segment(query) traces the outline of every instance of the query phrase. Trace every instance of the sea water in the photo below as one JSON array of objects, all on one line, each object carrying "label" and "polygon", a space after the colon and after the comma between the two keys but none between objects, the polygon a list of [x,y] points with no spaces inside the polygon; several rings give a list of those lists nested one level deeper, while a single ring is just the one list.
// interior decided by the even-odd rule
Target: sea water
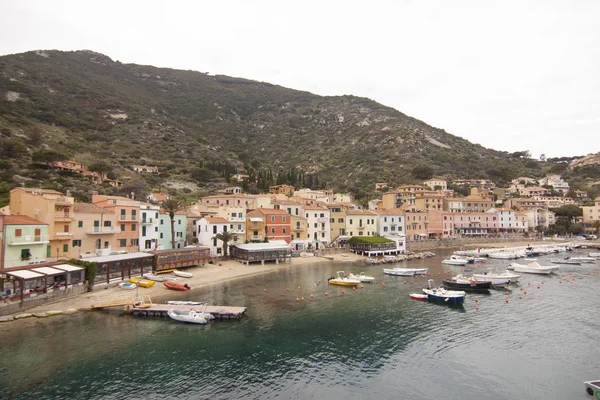
[{"label": "sea water", "polygon": [[[600,378],[600,324],[594,314],[600,305],[598,294],[600,263],[561,267],[558,273],[550,276],[524,274],[519,284],[485,294],[469,294],[462,308],[411,300],[408,294],[419,291],[432,278],[439,284],[444,276],[471,271],[440,264],[449,252],[441,252],[437,257],[400,263],[404,267],[429,267],[430,275],[416,278],[383,275],[383,269],[393,265],[366,265],[356,262],[328,262],[281,268],[277,272],[194,290],[176,299],[201,300],[215,305],[247,306],[247,313],[240,321],[218,321],[205,325],[181,324],[165,318],[134,317],[116,312],[84,312],[74,315],[18,321],[0,324],[0,398],[31,399],[166,399],[231,399],[235,398],[278,399],[571,399],[585,398],[582,381]],[[375,276],[377,281],[354,289],[327,285],[327,279],[339,270]],[[508,265],[506,260],[491,260],[472,268],[477,272]],[[539,264],[549,264],[550,257],[542,257]]]}]

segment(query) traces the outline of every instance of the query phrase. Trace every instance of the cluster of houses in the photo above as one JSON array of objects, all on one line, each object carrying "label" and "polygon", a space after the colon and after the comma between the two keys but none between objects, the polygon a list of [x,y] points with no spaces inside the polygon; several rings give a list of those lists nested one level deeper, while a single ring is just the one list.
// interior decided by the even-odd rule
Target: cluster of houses
[{"label": "cluster of houses", "polygon": [[[243,193],[239,187],[230,187],[218,194],[205,197],[175,214],[173,219],[159,206],[168,196],[154,192],[144,201],[119,196],[93,195],[90,203],[75,202],[74,197],[52,190],[29,188],[14,188],[10,194],[10,204],[0,211],[0,270],[61,259],[82,258],[117,253],[180,249],[193,245],[208,247],[212,257],[223,255],[223,242],[216,237],[219,233],[228,232],[232,235],[229,245],[259,242],[285,242],[294,250],[314,250],[342,245],[353,236],[383,236],[395,241],[398,251],[405,251],[410,242],[464,236],[488,236],[500,233],[521,234],[555,223],[555,215],[548,208],[574,203],[572,198],[561,196],[549,196],[527,178],[516,179],[509,189],[496,189],[483,180],[464,183],[471,186],[471,194],[465,197],[454,197],[445,180],[439,178],[426,181],[421,185],[405,185],[386,191],[385,183],[376,185],[382,191],[381,198],[370,201],[367,209],[356,204],[350,196],[327,190],[296,189],[287,185],[272,186],[269,193],[254,195]],[[584,207],[584,221],[589,224],[600,219],[600,197],[593,207]],[[494,190],[499,199],[509,191],[521,196],[495,201]],[[561,193],[569,190],[560,181],[548,180],[549,184],[557,184]],[[174,228],[174,238],[171,232],[171,222]]]}]

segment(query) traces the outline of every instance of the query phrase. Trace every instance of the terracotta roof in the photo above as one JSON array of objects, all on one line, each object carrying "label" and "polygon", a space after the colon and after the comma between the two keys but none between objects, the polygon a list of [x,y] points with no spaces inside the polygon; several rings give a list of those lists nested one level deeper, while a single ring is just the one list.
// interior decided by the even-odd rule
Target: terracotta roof
[{"label": "terracotta roof", "polygon": [[168,195],[163,193],[158,193],[152,193],[152,195],[156,200],[157,201],[164,201],[168,199]]},{"label": "terracotta roof", "polygon": [[316,206],[304,206],[304,210],[325,210],[329,211],[328,208],[324,207]]},{"label": "terracotta roof", "polygon": [[209,223],[213,224],[222,223],[229,223],[229,221],[224,218],[220,217],[215,217],[213,218],[209,217],[204,219]]},{"label": "terracotta roof", "polygon": [[47,224],[25,215],[6,215],[4,220],[4,224],[7,225],[49,225]]},{"label": "terracotta roof", "polygon": [[25,191],[29,193],[44,194],[54,194],[63,196],[63,193],[53,190],[48,189],[32,188],[17,188]]},{"label": "terracotta roof", "polygon": [[260,208],[256,210],[264,214],[270,215],[271,214],[278,214],[289,215],[289,214],[286,210],[276,209],[272,209]]},{"label": "terracotta roof", "polygon": [[79,213],[108,213],[110,212],[105,209],[89,203],[75,203],[74,206],[74,212]]},{"label": "terracotta roof", "polygon": [[376,213],[371,211],[357,210],[348,210],[346,214],[349,215],[373,215],[371,216],[377,215]]}]

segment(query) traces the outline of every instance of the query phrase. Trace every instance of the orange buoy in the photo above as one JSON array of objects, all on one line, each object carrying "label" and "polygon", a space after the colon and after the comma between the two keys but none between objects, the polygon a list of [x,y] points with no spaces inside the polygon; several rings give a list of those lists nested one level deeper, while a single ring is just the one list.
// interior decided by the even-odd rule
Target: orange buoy
[{"label": "orange buoy", "polygon": [[562,280],[558,280],[560,281],[558,282],[562,284]]},{"label": "orange buoy", "polygon": [[328,296],[328,292],[325,292],[325,296]]},{"label": "orange buoy", "polygon": [[299,298],[297,296],[296,301],[297,302],[299,302]]},{"label": "orange buoy", "polygon": [[299,292],[301,289],[300,285],[297,289]]},{"label": "orange buoy", "polygon": [[360,286],[361,289],[364,289],[364,285],[362,283]]},{"label": "orange buoy", "polygon": [[521,296],[523,295],[519,296],[519,298],[521,301],[523,297]]},{"label": "orange buoy", "polygon": [[524,292],[525,296],[527,293],[527,291],[525,289]]},{"label": "orange buoy", "polygon": [[267,292],[267,289],[265,287],[264,292]]},{"label": "orange buoy", "polygon": [[314,296],[311,292],[310,297],[312,300],[314,297]]},{"label": "orange buoy", "polygon": [[479,301],[477,297],[476,296],[475,301],[477,303]]},{"label": "orange buoy", "polygon": [[509,291],[508,290],[504,293],[507,295],[509,295]]},{"label": "orange buoy", "polygon": [[532,285],[530,284],[532,283],[528,282],[528,286]]},{"label": "orange buoy", "polygon": [[354,290],[352,291],[356,291],[356,287],[354,285],[352,289]]},{"label": "orange buoy", "polygon": [[286,291],[289,292],[291,290],[288,288],[286,288]]},{"label": "orange buoy", "polygon": [[508,297],[506,297],[505,302],[508,303],[509,303],[509,301]]},{"label": "orange buoy", "polygon": [[406,279],[404,282],[405,286],[407,283]]},{"label": "orange buoy", "polygon": [[537,289],[540,289],[540,285],[539,286],[538,284]]},{"label": "orange buoy", "polygon": [[381,283],[382,287],[386,287],[385,283],[383,282]]},{"label": "orange buoy", "polygon": [[346,293],[344,291],[344,289],[342,289],[341,294],[342,294]]},{"label": "orange buoy", "polygon": [[476,309],[477,312],[479,310],[479,306],[477,305],[475,309]]},{"label": "orange buoy", "polygon": [[304,296],[303,295],[301,299],[303,303],[305,300]]}]

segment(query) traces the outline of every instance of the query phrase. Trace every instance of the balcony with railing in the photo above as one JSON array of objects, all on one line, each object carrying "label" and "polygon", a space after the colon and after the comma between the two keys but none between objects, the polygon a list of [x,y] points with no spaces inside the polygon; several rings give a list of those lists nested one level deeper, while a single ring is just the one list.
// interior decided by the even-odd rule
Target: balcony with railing
[{"label": "balcony with railing", "polygon": [[72,212],[65,211],[61,212],[55,212],[54,217],[55,217],[55,221],[58,220],[73,220],[74,218],[74,213]]},{"label": "balcony with railing", "polygon": [[49,242],[49,235],[26,235],[24,236],[16,237],[7,239],[6,243],[9,245],[27,245],[40,244],[44,244]]},{"label": "balcony with railing", "polygon": [[299,226],[293,226],[292,229],[294,231],[302,231],[303,229],[303,227]]},{"label": "balcony with railing", "polygon": [[142,225],[152,225],[154,223],[154,219],[152,218],[144,218],[140,221]]},{"label": "balcony with railing", "polygon": [[73,235],[73,233],[71,232],[55,232],[53,238],[52,236],[52,240],[69,240]]},{"label": "balcony with railing", "polygon": [[261,235],[253,235],[249,237],[249,239],[254,241],[259,240],[263,240],[263,236]]},{"label": "balcony with railing", "polygon": [[60,205],[73,205],[74,203],[74,198],[70,197],[57,197],[53,200],[55,200],[55,204]]},{"label": "balcony with railing", "polygon": [[119,230],[121,229],[114,227],[92,227],[94,228],[90,228],[86,229],[86,234],[92,235],[107,234],[115,234],[121,231]]},{"label": "balcony with railing", "polygon": [[135,216],[129,215],[131,216],[121,214],[117,217],[119,221],[130,222],[134,222],[138,221],[138,218],[136,214]]},{"label": "balcony with railing", "polygon": [[320,223],[327,223],[329,220],[329,218],[325,217],[319,217],[318,219],[317,217],[317,222]]},{"label": "balcony with railing", "polygon": [[230,232],[234,234],[244,234],[245,232],[245,230],[243,229],[231,229]]}]

